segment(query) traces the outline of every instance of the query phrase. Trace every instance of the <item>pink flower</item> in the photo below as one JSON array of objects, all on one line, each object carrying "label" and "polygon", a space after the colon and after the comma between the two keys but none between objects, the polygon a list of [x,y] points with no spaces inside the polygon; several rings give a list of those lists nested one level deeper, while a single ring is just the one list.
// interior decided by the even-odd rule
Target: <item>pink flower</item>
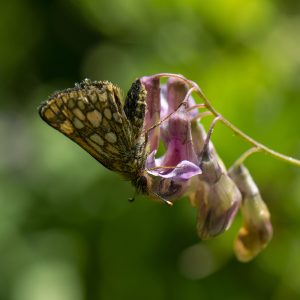
[{"label": "pink flower", "polygon": [[[199,236],[203,239],[214,237],[229,228],[238,210],[241,199],[241,195],[237,187],[227,174],[223,162],[219,159],[211,142],[205,147],[206,134],[203,128],[199,123],[197,119],[198,114],[197,110],[186,111],[196,104],[191,96],[186,99],[187,103],[179,108],[188,91],[188,87],[182,80],[170,78],[166,85],[160,86],[159,79],[155,77],[142,77],[141,81],[147,90],[147,109],[144,126],[146,130],[159,123],[163,119],[167,118],[164,122],[150,130],[148,137],[149,154],[146,161],[146,169],[152,180],[152,192],[165,200],[173,201],[184,195],[188,195],[193,205],[198,208],[197,229]],[[166,151],[161,157],[156,157],[158,147],[160,142],[164,144]]]},{"label": "pink flower", "polygon": [[[172,201],[182,196],[187,190],[190,184],[189,180],[195,176],[201,174],[201,170],[199,166],[199,161],[193,147],[191,128],[191,118],[192,114],[186,112],[184,106],[176,110],[183,100],[187,91],[187,87],[182,81],[170,79],[164,87],[160,90],[159,80],[154,77],[144,77],[140,79],[147,91],[147,109],[144,126],[146,130],[150,128],[171,113],[175,111],[165,122],[151,130],[148,137],[149,153],[146,163],[146,168],[148,173],[153,179],[152,190],[157,194],[168,201]],[[157,149],[160,141],[165,145],[166,151],[161,157],[156,158]]]},{"label": "pink flower", "polygon": [[[230,227],[239,208],[241,208],[244,223],[236,239],[234,248],[237,258],[241,261],[249,261],[267,245],[272,237],[272,228],[269,212],[248,170],[243,166],[234,166],[227,172],[225,165],[218,155],[210,138],[212,128],[207,135],[199,120],[199,116],[194,99],[187,95],[189,88],[185,81],[178,78],[170,78],[165,85],[161,85],[159,76],[141,77],[141,81],[147,92],[147,106],[143,129],[147,134],[147,156],[145,164],[145,171],[150,179],[149,194],[170,203],[184,195],[188,196],[192,205],[197,208],[197,231],[200,239],[208,239],[218,236]],[[158,157],[158,149],[162,143],[166,151]]]},{"label": "pink flower", "polygon": [[198,234],[201,239],[208,239],[216,236],[222,233],[229,228],[239,208],[241,200],[241,195],[236,185],[221,167],[216,156],[212,152],[204,151],[204,155],[200,165],[203,173],[197,177],[197,181],[194,183],[196,188],[194,193],[189,194],[192,203],[198,208],[197,223],[197,230]]}]

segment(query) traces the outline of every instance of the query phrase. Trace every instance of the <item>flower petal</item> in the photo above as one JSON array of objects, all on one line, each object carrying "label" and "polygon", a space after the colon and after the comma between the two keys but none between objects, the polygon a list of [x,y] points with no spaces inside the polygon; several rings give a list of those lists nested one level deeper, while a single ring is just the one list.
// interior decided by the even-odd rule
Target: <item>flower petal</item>
[{"label": "flower petal", "polygon": [[173,169],[169,172],[167,173],[166,174],[164,169],[148,170],[148,173],[155,176],[159,176],[163,178],[171,178],[174,180],[187,180],[196,175],[198,175],[202,173],[200,167],[187,160],[183,160]]},{"label": "flower petal", "polygon": [[193,204],[198,207],[197,226],[197,230],[198,234],[201,239],[208,239],[216,236],[222,233],[229,228],[238,210],[240,204],[241,196],[236,186],[230,178],[226,174],[222,174],[216,183],[212,184],[202,181],[198,181],[198,188],[195,193],[189,195]]},{"label": "flower petal", "polygon": [[[184,100],[189,89],[189,86],[182,80],[175,78],[170,78],[165,86],[162,87],[161,92],[161,97],[165,103],[166,100],[168,105],[163,104],[161,112],[163,118],[164,117],[171,113],[175,111]],[[185,110],[187,109],[183,106],[177,111],[184,113],[188,115],[190,119],[198,117],[198,113],[196,109],[190,112],[186,113]],[[189,96],[187,103],[187,107],[191,107],[196,104],[192,96]]]},{"label": "flower petal", "polygon": [[197,207],[198,207],[197,226],[198,235],[202,239],[208,239],[217,236],[229,228],[238,210],[241,200],[241,194],[234,182],[224,171],[219,163],[218,158],[213,150],[208,147],[203,150],[200,166],[202,170],[202,174],[198,176],[191,187],[195,190],[190,196],[191,203]]},{"label": "flower petal", "polygon": [[[147,108],[145,116],[144,129],[146,130],[158,123],[160,120],[160,111],[161,107],[160,90],[160,82],[158,77],[154,77],[150,76],[150,77],[145,76],[140,79],[145,88],[147,92],[147,99],[146,97]],[[157,148],[159,143],[160,134],[160,130],[159,126],[154,128],[149,132],[148,137],[148,143],[150,151],[151,152]]]}]

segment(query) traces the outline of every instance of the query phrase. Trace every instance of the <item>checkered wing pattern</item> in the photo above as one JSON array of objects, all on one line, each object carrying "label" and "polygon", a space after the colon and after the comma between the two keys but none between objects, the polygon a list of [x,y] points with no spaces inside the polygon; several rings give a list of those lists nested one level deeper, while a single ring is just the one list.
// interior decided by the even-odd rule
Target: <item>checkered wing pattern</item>
[{"label": "checkered wing pattern", "polygon": [[[145,144],[144,139],[137,135],[141,133],[141,129],[135,128],[138,126],[142,129],[144,114],[139,114],[138,118],[142,118],[142,120],[138,120],[132,117],[133,121],[129,119],[124,111],[119,88],[115,87],[112,83],[105,81],[93,82],[86,80],[71,89],[67,89],[61,92],[57,92],[41,105],[39,109],[39,113],[43,120],[75,142],[79,145],[103,165],[109,169],[121,173],[127,177],[133,177],[127,174],[136,173],[141,166],[140,160],[144,160]],[[142,103],[143,98],[140,103],[144,110],[146,105]],[[140,111],[140,105],[136,108]]]}]

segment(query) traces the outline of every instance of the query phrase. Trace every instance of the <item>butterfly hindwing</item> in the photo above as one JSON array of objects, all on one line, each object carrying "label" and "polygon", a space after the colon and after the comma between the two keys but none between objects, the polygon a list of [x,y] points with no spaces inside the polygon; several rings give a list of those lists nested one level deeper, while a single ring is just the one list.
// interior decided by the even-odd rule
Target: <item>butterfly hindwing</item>
[{"label": "butterfly hindwing", "polygon": [[65,90],[61,92],[57,92],[41,105],[39,112],[43,120],[78,144],[102,164],[109,169],[120,172],[128,172],[124,163],[124,154],[126,154],[132,145],[132,131],[128,120],[123,110],[120,95],[120,90],[108,82],[95,82],[85,81],[74,88]]}]

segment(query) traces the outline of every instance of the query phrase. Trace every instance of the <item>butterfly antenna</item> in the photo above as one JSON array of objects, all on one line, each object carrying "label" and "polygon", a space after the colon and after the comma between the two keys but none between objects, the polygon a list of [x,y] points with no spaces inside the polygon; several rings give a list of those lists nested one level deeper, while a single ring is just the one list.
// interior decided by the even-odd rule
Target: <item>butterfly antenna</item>
[{"label": "butterfly antenna", "polygon": [[155,196],[159,199],[161,200],[166,204],[171,207],[172,205],[173,207],[173,203],[172,202],[165,199],[161,197],[161,196],[154,192],[152,192],[154,196]]},{"label": "butterfly antenna", "polygon": [[188,99],[191,95],[196,89],[195,87],[191,87],[187,92],[184,99],[183,100],[177,107],[174,111],[170,113],[165,117],[155,124],[146,130],[146,134],[148,134],[150,131],[159,126],[164,122],[167,120],[181,108],[181,106],[187,106],[187,103]]}]

